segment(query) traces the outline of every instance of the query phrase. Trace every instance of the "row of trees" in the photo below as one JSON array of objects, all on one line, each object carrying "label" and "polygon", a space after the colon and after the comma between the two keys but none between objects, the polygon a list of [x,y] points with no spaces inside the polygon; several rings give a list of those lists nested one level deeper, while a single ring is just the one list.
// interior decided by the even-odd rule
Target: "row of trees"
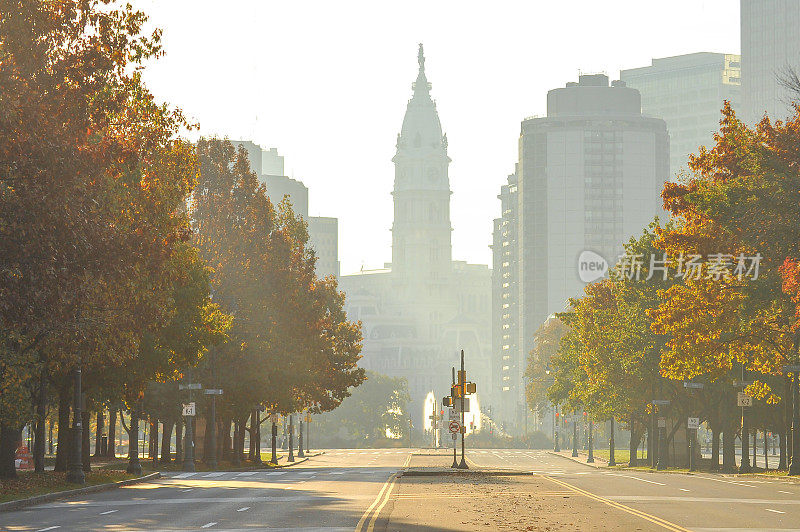
[{"label": "row of trees", "polygon": [[[665,225],[656,220],[641,237],[626,244],[624,259],[617,264],[609,278],[587,285],[583,297],[570,300],[570,310],[558,315],[540,330],[528,367],[528,402],[533,407],[540,407],[549,401],[566,405],[566,409],[587,410],[596,420],[618,419],[631,430],[631,457],[650,425],[654,407],[672,420],[666,430],[667,442],[685,426],[687,416],[699,416],[713,431],[712,465],[717,468],[721,435],[723,439],[723,469],[735,469],[734,439],[749,441],[749,430],[776,432],[781,438],[780,468],[786,467],[792,450],[786,446],[791,424],[791,382],[785,367],[800,363],[800,201],[800,111],[785,122],[771,122],[765,117],[755,128],[745,126],[726,102],[714,146],[690,157],[691,174],[674,183],[667,183],[662,194],[670,218]],[[743,389],[738,382],[750,383],[743,390],[755,399],[742,424],[735,394]],[[670,400],[669,407],[653,406],[652,399]],[[685,381],[703,384],[702,389],[684,387]]]},{"label": "row of trees", "polygon": [[[14,453],[23,425],[34,420],[36,469],[43,470],[46,410],[50,404],[58,404],[58,471],[66,467],[73,373],[82,369],[86,408],[94,411],[125,409],[131,413],[130,435],[133,448],[148,383],[204,382],[226,390],[214,423],[242,425],[251,412],[260,408],[284,414],[305,409],[324,411],[334,409],[365,376],[356,366],[361,346],[360,324],[347,321],[335,279],[317,279],[305,224],[286,202],[273,206],[250,167],[246,152],[220,139],[204,139],[192,145],[179,135],[194,128],[177,109],[156,102],[141,80],[142,64],[161,55],[160,32],[144,33],[145,14],[104,0],[0,1],[0,338],[0,477],[15,476]],[[162,394],[164,401],[147,401],[150,413],[164,420],[179,418],[180,395]]]}]

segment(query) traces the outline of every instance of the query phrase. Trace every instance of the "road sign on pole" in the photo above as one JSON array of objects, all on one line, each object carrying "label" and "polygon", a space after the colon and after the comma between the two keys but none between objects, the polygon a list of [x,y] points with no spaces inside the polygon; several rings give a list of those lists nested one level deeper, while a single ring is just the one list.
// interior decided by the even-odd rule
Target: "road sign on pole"
[{"label": "road sign on pole", "polygon": [[670,404],[670,401],[668,400],[660,400],[654,399],[650,402],[654,405],[661,406],[666,406]]},{"label": "road sign on pole", "polygon": [[738,392],[737,397],[737,407],[752,407],[752,397],[743,392]]},{"label": "road sign on pole", "polygon": [[699,427],[699,418],[697,417],[689,417],[688,420],[687,427],[688,429],[697,430]]},{"label": "road sign on pole", "polygon": [[450,421],[448,426],[449,432],[454,434],[460,432],[460,425],[458,421]]},{"label": "road sign on pole", "polygon": [[196,404],[195,402],[191,402],[187,404],[183,404],[182,415],[185,416],[195,416],[196,414]]},{"label": "road sign on pole", "polygon": [[666,418],[664,417],[659,417],[658,420],[658,428],[666,428]]},{"label": "road sign on pole", "polygon": [[688,389],[701,389],[705,388],[703,383],[698,383],[694,382],[684,381],[683,386]]}]

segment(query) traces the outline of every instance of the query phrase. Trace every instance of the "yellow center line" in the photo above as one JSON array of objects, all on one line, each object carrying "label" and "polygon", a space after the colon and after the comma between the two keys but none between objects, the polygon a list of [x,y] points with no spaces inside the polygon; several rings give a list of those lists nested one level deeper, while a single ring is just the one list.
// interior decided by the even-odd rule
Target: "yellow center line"
[{"label": "yellow center line", "polygon": [[547,476],[543,476],[543,478],[575,492],[613,507],[644,519],[660,526],[668,530],[676,532],[691,532],[690,530],[660,518],[647,513],[616,502],[611,500],[589,492],[563,481]]},{"label": "yellow center line", "polygon": [[367,532],[373,532],[374,530],[375,523],[381,511],[388,501],[390,497],[393,487],[398,477],[396,474],[391,480],[390,484],[384,495],[383,501],[380,504],[375,510],[370,520]]},{"label": "yellow center line", "polygon": [[355,532],[360,532],[366,520],[369,516],[372,511],[381,499],[383,494],[386,489],[393,481],[397,474],[398,473],[394,473],[387,480],[384,484],[376,498],[373,502],[368,508],[362,516],[358,522],[355,528]]}]

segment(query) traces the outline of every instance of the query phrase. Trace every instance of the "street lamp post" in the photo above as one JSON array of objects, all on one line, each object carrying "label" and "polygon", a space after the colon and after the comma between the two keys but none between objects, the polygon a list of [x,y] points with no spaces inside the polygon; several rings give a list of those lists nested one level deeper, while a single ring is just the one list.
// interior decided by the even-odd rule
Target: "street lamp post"
[{"label": "street lamp post", "polygon": [[798,403],[798,382],[800,375],[796,370],[793,375],[792,390],[792,414],[791,437],[791,457],[788,474],[791,475],[800,475],[800,406]]},{"label": "street lamp post", "polygon": [[588,437],[588,454],[587,463],[594,463],[593,448],[593,419],[589,416]]},{"label": "street lamp post", "polygon": [[300,416],[300,420],[298,440],[298,458],[304,458],[305,454],[303,448],[303,418],[301,412]]},{"label": "street lamp post", "polygon": [[69,457],[69,463],[67,473],[67,481],[71,483],[80,484],[85,484],[85,476],[82,464],[82,432],[81,409],[81,369],[79,364],[73,372],[73,384],[74,388],[73,403],[73,420],[71,438],[71,447]]},{"label": "street lamp post", "polygon": [[575,411],[573,411],[573,442],[572,457],[578,457],[577,442],[577,416]]},{"label": "street lamp post", "polygon": [[559,437],[559,431],[560,417],[558,411],[558,406],[556,403],[554,406],[554,452],[560,452]]},{"label": "street lamp post", "polygon": [[293,438],[293,414],[290,414],[289,417],[288,431],[288,435],[289,455],[287,461],[290,462],[295,462],[293,446],[294,445]]},{"label": "street lamp post", "polygon": [[610,422],[609,452],[609,457],[608,466],[616,466],[615,457],[615,421],[612,415]]},{"label": "street lamp post", "polygon": [[[745,407],[741,406],[741,446],[742,452],[741,461],[739,469],[739,473],[750,473],[752,468],[749,455],[750,451],[749,444],[749,427],[747,422],[748,420],[745,411]],[[744,387],[746,386],[745,377],[745,365],[742,361],[742,381],[740,384]]]},{"label": "street lamp post", "polygon": [[[129,438],[129,462],[126,471],[127,473],[141,476],[142,472],[142,468],[139,456],[138,442],[139,425],[138,421],[141,410],[141,399],[137,399],[131,410],[130,425],[130,435],[132,438]],[[137,441],[133,441],[135,437]]]}]

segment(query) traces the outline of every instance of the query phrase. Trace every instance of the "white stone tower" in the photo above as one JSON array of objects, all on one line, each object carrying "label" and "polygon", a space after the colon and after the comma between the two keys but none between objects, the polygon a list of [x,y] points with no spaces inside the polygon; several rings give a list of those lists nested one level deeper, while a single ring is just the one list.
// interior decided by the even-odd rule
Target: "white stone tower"
[{"label": "white stone tower", "polygon": [[437,338],[441,332],[439,324],[452,318],[452,294],[448,293],[447,283],[451,281],[452,262],[450,210],[450,194],[448,168],[450,160],[447,154],[447,137],[443,134],[435,103],[430,96],[431,85],[425,76],[423,47],[420,43],[418,55],[419,71],[416,82],[412,85],[413,95],[408,103],[401,131],[397,138],[393,197],[394,205],[394,221],[392,231],[392,266],[395,295],[405,301],[413,300],[419,313],[417,317],[427,324],[422,329],[430,339]]}]

